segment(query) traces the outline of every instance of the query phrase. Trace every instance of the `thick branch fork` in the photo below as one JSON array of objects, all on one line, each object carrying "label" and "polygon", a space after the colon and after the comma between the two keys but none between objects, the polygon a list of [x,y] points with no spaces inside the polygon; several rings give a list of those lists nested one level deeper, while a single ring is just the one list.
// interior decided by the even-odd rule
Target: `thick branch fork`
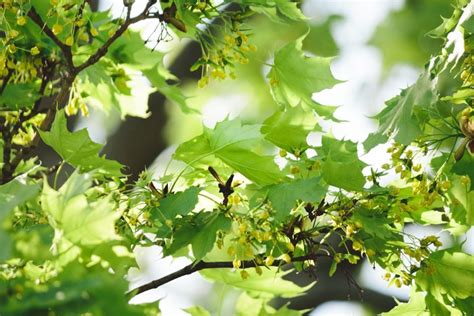
[{"label": "thick branch fork", "polygon": [[[170,274],[140,286],[130,291],[129,294],[134,294],[136,295],[159,287],[179,278],[201,270],[209,269],[228,268],[235,268],[232,261],[210,262],[200,261],[199,262],[190,264],[179,270]],[[331,257],[327,254],[313,254],[297,257],[293,257],[291,262],[302,262],[310,260],[315,260],[319,257]],[[245,261],[242,261],[242,269],[247,268],[254,268],[258,266],[269,266],[264,263],[258,263],[253,260],[249,260]],[[279,267],[288,263],[283,260],[275,260],[271,266]]]}]

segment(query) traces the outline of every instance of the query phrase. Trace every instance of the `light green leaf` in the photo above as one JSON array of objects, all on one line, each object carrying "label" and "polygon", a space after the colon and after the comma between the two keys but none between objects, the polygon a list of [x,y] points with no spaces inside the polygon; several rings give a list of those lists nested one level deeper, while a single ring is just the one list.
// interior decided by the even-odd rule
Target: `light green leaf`
[{"label": "light green leaf", "polygon": [[460,177],[456,177],[452,182],[452,187],[450,191],[457,200],[461,205],[453,206],[457,209],[453,211],[453,218],[456,214],[460,216],[455,218],[460,224],[465,225],[474,225],[474,191],[470,191],[468,187],[461,182]]},{"label": "light green leaf", "polygon": [[122,165],[115,161],[99,156],[102,145],[93,142],[90,138],[86,129],[71,133],[67,128],[67,121],[63,110],[57,112],[56,117],[49,132],[40,131],[41,137],[46,144],[50,146],[68,163],[75,167],[79,168],[84,171],[89,171],[94,170],[112,176],[122,176],[121,170]]},{"label": "light green leaf", "polygon": [[143,73],[157,90],[166,97],[166,99],[171,101],[178,105],[183,113],[198,113],[200,112],[190,107],[187,102],[188,97],[184,95],[182,90],[176,85],[171,85],[166,82],[167,78],[162,73],[159,68],[152,68],[143,71]]},{"label": "light green leaf", "polygon": [[299,107],[292,108],[289,108],[285,111],[278,111],[264,121],[261,131],[265,138],[267,140],[289,152],[294,152],[294,150],[300,150],[300,153],[308,147],[306,139],[310,132],[320,130],[319,126],[317,126],[317,121],[313,114],[305,111]]},{"label": "light green leaf", "polygon": [[435,81],[431,80],[429,71],[425,71],[412,86],[402,91],[400,95],[386,102],[386,107],[380,113],[375,116],[379,123],[379,128],[377,132],[371,135],[364,145],[366,150],[369,150],[387,139],[382,136],[383,135],[401,144],[408,145],[417,137],[422,133],[422,127],[423,115],[418,112],[419,108],[430,108],[438,99],[438,94],[435,87]]},{"label": "light green leaf", "polygon": [[272,204],[272,207],[276,210],[275,218],[280,221],[290,214],[291,209],[296,206],[296,201],[301,200],[305,202],[315,202],[319,203],[326,193],[327,189],[324,185],[321,184],[321,177],[315,177],[313,178],[296,180],[294,181],[273,185],[268,188],[268,197]]},{"label": "light green leaf", "polygon": [[349,141],[342,141],[324,136],[322,139],[322,146],[318,149],[318,153],[322,154],[326,157],[322,166],[322,174],[324,179],[328,184],[350,191],[362,191],[365,183],[365,178],[362,173],[362,171],[366,164],[359,160],[357,152],[357,145]]},{"label": "light green leaf", "polygon": [[321,105],[312,100],[312,94],[332,87],[340,81],[333,77],[330,67],[331,58],[323,57],[307,57],[302,50],[303,36],[295,41],[288,44],[275,53],[274,65],[268,75],[270,82],[272,94],[277,103],[285,107],[290,107],[301,106],[307,109],[313,109],[321,116],[331,118],[335,108]]},{"label": "light green leaf", "polygon": [[290,0],[275,0],[271,1],[261,0],[226,0],[226,2],[232,2],[241,4],[251,6],[254,11],[262,13],[266,15],[271,19],[278,22],[285,22],[285,20],[302,21],[307,19],[298,7],[297,3]]},{"label": "light green leaf", "polygon": [[38,194],[40,190],[40,186],[37,184],[27,184],[23,178],[16,178],[11,181],[7,183],[0,186],[0,222],[17,206],[21,205],[27,201],[33,198]]},{"label": "light green leaf", "polygon": [[[129,67],[142,72],[145,77],[149,80],[153,87],[165,96],[165,97],[178,105],[184,113],[196,113],[199,112],[189,107],[187,103],[187,98],[179,88],[175,85],[169,84],[166,80],[177,80],[177,78],[173,75],[164,67],[163,62],[164,54],[150,49],[143,44],[143,40],[138,32],[127,30],[111,47],[109,55],[114,61],[125,64]],[[146,116],[146,111],[136,116]],[[145,104],[149,100],[144,100]]]},{"label": "light green leaf", "polygon": [[99,244],[106,241],[115,240],[120,238],[115,231],[115,221],[121,216],[120,212],[116,211],[116,205],[112,202],[110,197],[104,197],[98,198],[93,202],[89,201],[84,193],[91,184],[91,178],[89,174],[80,174],[76,171],[63,185],[58,191],[51,188],[45,180],[41,197],[41,204],[45,213],[49,215],[50,224],[55,230],[55,239],[57,243],[63,238],[76,245],[89,246]]},{"label": "light green leaf", "polygon": [[289,281],[281,279],[287,274],[292,271],[281,272],[277,274],[278,270],[277,268],[271,268],[267,269],[263,269],[262,275],[258,275],[253,269],[247,269],[249,276],[247,279],[243,280],[238,271],[233,271],[226,269],[217,269],[201,270],[199,274],[203,275],[208,280],[220,282],[248,291],[258,293],[261,295],[266,295],[270,294],[285,297],[294,297],[302,294],[314,284],[314,283],[306,287],[301,287]]},{"label": "light green leaf", "polygon": [[211,315],[206,309],[201,306],[194,306],[183,310],[186,312],[190,315],[193,316],[211,316]]},{"label": "light green leaf", "polygon": [[177,149],[174,155],[175,159],[181,160],[193,166],[199,166],[206,169],[210,164],[216,158],[223,162],[249,179],[260,185],[268,185],[279,181],[284,176],[274,161],[272,156],[266,156],[256,153],[257,149],[262,143],[262,137],[259,132],[260,127],[257,125],[241,125],[240,120],[226,120],[216,124],[215,129],[204,128],[203,134],[192,139],[180,145]]},{"label": "light green leaf", "polygon": [[412,292],[410,295],[410,299],[408,303],[399,303],[398,305],[388,312],[380,314],[383,316],[408,316],[406,315],[415,316],[430,316],[430,314],[427,310],[424,299],[426,294],[421,292]]},{"label": "light green leaf", "polygon": [[113,80],[117,66],[105,58],[95,64],[87,68],[78,75],[77,86],[79,90],[83,92],[83,98],[89,103],[107,114],[114,110],[118,111],[123,120],[126,116],[131,116],[145,118],[149,116],[148,107],[148,101],[149,95],[155,90],[144,84],[134,72],[126,67],[122,68],[128,77],[136,79],[125,81],[130,90],[129,93],[124,94],[124,89],[120,89]]},{"label": "light green leaf", "polygon": [[243,292],[240,296],[237,302],[235,312],[236,316],[248,316],[252,315],[265,316],[273,315],[274,316],[295,316],[302,315],[306,311],[298,310],[290,310],[286,305],[277,310],[269,305],[268,306],[269,298],[252,297],[245,292]]},{"label": "light green leaf", "polygon": [[474,256],[464,253],[455,251],[450,249],[434,252],[425,260],[421,270],[417,272],[415,279],[416,283],[421,289],[430,293],[439,301],[443,301],[443,295],[448,295],[454,298],[458,298],[462,299],[474,296]]}]

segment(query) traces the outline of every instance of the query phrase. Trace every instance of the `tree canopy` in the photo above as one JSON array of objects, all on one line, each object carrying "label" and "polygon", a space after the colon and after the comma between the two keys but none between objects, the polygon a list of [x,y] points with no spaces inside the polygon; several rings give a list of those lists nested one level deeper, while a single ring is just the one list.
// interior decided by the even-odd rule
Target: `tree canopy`
[{"label": "tree canopy", "polygon": [[[310,26],[298,3],[288,0],[163,1],[147,0],[142,7],[133,0],[124,0],[122,15],[114,18],[110,12],[93,10],[89,0],[4,0],[0,5],[0,242],[0,315],[156,315],[160,311],[157,303],[129,305],[129,299],[195,272],[214,283],[221,283],[242,291],[233,312],[239,315],[299,315],[305,312],[274,304],[274,297],[296,297],[321,283],[300,286],[286,278],[289,272],[333,274],[364,259],[386,270],[385,280],[394,287],[411,286],[410,299],[382,315],[474,315],[474,257],[463,249],[462,243],[474,223],[474,146],[473,1],[457,0],[449,12],[428,35],[439,40],[430,52],[402,57],[413,63],[425,58],[426,63],[416,82],[389,100],[374,118],[379,128],[360,143],[336,138],[326,126],[338,122],[335,106],[314,101],[313,94],[342,83],[330,70],[337,47],[327,38],[322,46],[313,43],[318,28]],[[269,104],[266,119],[254,122],[228,117],[212,126],[202,125],[202,132],[177,145],[170,160],[179,167],[166,169],[162,176],[145,169],[136,180],[129,174],[126,166],[102,154],[103,145],[92,140],[87,129],[73,130],[69,121],[101,112],[105,116],[149,118],[148,97],[157,91],[193,120],[200,121],[202,116],[191,104],[189,95],[167,65],[166,54],[149,47],[173,38],[186,39],[200,45],[201,55],[193,61],[192,71],[201,72],[196,85],[204,92],[212,81],[246,80],[242,65],[252,64],[246,71],[260,72],[265,88],[255,101]],[[150,282],[130,283],[133,273],[141,270],[135,249],[159,245],[164,257],[189,258],[191,264]],[[282,28],[299,34],[291,36],[282,31],[271,52],[258,50],[275,39],[264,35],[254,19],[262,16]],[[405,227],[412,225],[431,226],[449,233],[454,243],[444,246],[437,235],[414,236]],[[379,167],[366,164],[360,157],[378,146],[385,146],[391,158]],[[387,40],[377,32],[371,41],[387,49],[402,42],[400,34]],[[150,20],[155,29],[147,40],[132,26]],[[46,146],[58,155],[58,163],[48,163],[39,152]],[[203,306],[186,309],[190,315],[210,315]],[[314,131],[322,135],[319,145],[311,145],[307,139]],[[391,23],[403,23],[411,17],[400,12]],[[320,271],[321,259],[331,261],[328,271]],[[360,288],[349,273],[346,281],[360,292]],[[385,55],[387,64],[393,64],[393,51]]]}]

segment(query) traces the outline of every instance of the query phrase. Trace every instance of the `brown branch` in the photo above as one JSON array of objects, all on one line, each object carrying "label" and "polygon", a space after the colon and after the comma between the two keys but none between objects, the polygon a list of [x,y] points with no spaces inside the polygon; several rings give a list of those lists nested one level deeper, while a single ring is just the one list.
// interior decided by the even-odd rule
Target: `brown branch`
[{"label": "brown branch", "polygon": [[[132,294],[136,295],[144,292],[149,290],[157,288],[174,280],[201,270],[207,269],[226,268],[233,268],[233,262],[229,261],[215,262],[208,262],[200,261],[196,263],[190,264],[179,270],[165,276],[159,279],[154,280],[150,282],[140,286],[130,291],[128,294]],[[297,257],[293,257],[291,262],[301,262],[311,260],[316,260],[317,257],[329,257],[329,254],[313,254]],[[268,266],[263,263],[258,263],[252,260],[242,261],[242,268],[254,268],[258,266]],[[271,266],[280,267],[288,262],[281,260],[275,260]]]},{"label": "brown branch", "polygon": [[11,147],[12,137],[11,131],[7,129],[2,132],[2,137],[4,142],[3,147],[3,157],[2,178],[2,184],[6,183],[10,180],[13,173],[10,162],[11,156]]},{"label": "brown branch", "polygon": [[61,41],[53,32],[42,19],[40,15],[37,12],[32,6],[28,13],[28,17],[32,19],[41,29],[60,49],[64,55],[66,60],[67,66],[71,72],[74,68],[73,64],[71,48]]}]

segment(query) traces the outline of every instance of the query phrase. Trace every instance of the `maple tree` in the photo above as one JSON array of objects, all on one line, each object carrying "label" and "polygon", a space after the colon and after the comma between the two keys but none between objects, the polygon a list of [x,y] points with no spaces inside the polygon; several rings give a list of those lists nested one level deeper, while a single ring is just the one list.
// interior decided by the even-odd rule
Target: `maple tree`
[{"label": "maple tree", "polygon": [[[139,14],[133,15],[134,1],[125,1],[122,17],[112,18],[109,12],[94,12],[85,0],[4,0],[0,5],[0,130],[1,136],[0,225],[0,313],[8,315],[52,313],[61,314],[157,314],[157,304],[128,305],[129,298],[195,272],[214,282],[227,284],[243,291],[238,304],[252,304],[260,315],[297,315],[302,313],[284,306],[278,310],[270,305],[273,296],[297,296],[308,290],[284,279],[284,266],[309,273],[318,270],[318,261],[323,258],[333,261],[327,274],[333,275],[342,263],[356,264],[361,258],[386,269],[385,277],[393,286],[411,285],[410,299],[383,315],[474,315],[474,258],[459,246],[445,247],[436,235],[416,237],[404,230],[409,224],[441,226],[455,238],[463,238],[474,222],[474,97],[473,51],[474,1],[458,0],[451,16],[429,34],[443,40],[437,54],[431,57],[415,83],[390,100],[376,118],[380,127],[361,144],[335,138],[325,131],[319,146],[307,144],[308,134],[323,131],[320,120],[336,122],[335,107],[313,101],[312,95],[341,82],[332,75],[330,57],[310,56],[302,49],[307,32],[277,49],[266,73],[267,88],[274,100],[273,114],[257,124],[227,118],[178,146],[171,159],[182,162],[182,169],[157,178],[145,170],[132,184],[123,165],[100,154],[103,146],[92,141],[87,130],[69,131],[66,117],[88,116],[90,107],[107,113],[118,112],[121,117],[134,116],[147,119],[147,96],[157,90],[185,113],[195,113],[177,80],[163,64],[164,54],[148,48],[139,33],[129,27],[141,21],[152,20],[158,27],[156,43],[174,34],[198,42],[203,52],[191,69],[202,73],[197,85],[204,90],[210,82],[236,77],[235,68],[253,62],[265,63],[254,58],[258,46],[248,20],[259,13],[281,24],[308,23],[296,3],[288,0],[263,1],[241,0],[215,4],[211,1],[148,1]],[[126,277],[136,264],[134,248],[161,245],[164,256],[189,257],[194,263],[161,278],[129,290]],[[359,160],[358,145],[368,151],[381,144],[389,145],[391,159],[378,169]],[[60,155],[60,163],[45,167],[36,151],[41,141]],[[391,172],[398,178],[387,186],[379,180]],[[206,315],[202,306],[187,310],[191,315]],[[152,87],[136,88],[145,77]],[[64,171],[67,165],[75,169],[70,174]],[[238,10],[225,10],[231,2]],[[450,81],[449,87],[443,86],[446,76]],[[237,305],[238,313],[247,313]],[[327,241],[336,238],[337,245]]]}]

